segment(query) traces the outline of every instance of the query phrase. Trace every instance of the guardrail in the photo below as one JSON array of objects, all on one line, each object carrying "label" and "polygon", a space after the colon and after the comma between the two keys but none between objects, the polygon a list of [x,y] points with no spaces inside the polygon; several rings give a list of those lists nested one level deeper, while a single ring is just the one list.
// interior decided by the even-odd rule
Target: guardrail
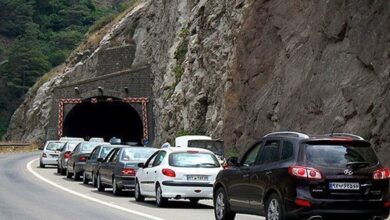
[{"label": "guardrail", "polygon": [[29,143],[0,143],[0,153],[16,152],[20,152],[33,151],[38,150],[38,145]]}]

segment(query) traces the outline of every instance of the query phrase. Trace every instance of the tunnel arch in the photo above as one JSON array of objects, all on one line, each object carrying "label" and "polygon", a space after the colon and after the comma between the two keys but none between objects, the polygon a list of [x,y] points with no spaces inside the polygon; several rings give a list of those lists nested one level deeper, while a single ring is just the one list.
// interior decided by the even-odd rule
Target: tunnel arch
[{"label": "tunnel arch", "polygon": [[103,137],[107,141],[112,137],[121,138],[123,143],[130,142],[135,142],[142,143],[143,135],[143,123],[139,112],[131,105],[117,98],[104,96],[105,97],[95,97],[84,99],[81,103],[75,104],[73,108],[69,111],[64,119],[63,128],[63,136],[76,137]]}]

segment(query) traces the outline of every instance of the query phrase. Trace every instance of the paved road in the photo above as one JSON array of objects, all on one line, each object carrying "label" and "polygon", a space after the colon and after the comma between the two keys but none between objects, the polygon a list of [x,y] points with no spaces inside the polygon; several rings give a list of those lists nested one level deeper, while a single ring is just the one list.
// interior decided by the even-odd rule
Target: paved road
[{"label": "paved road", "polygon": [[[18,154],[0,154],[0,219],[3,220],[13,219],[17,220],[22,219],[116,219],[139,220],[149,219],[160,220],[179,220],[183,219],[190,220],[214,220],[211,201],[205,201],[196,206],[191,206],[187,201],[174,201],[166,208],[157,208],[154,204],[154,200],[148,200],[143,203],[136,203],[133,198],[128,195],[117,197],[112,196],[111,190],[107,188],[106,192],[99,192],[94,188],[89,185],[85,186],[80,182],[75,182],[57,174],[55,168],[38,169],[38,161],[30,162],[38,157],[39,153],[22,153]],[[236,220],[259,220],[264,219],[259,217],[244,215],[238,215]]]}]

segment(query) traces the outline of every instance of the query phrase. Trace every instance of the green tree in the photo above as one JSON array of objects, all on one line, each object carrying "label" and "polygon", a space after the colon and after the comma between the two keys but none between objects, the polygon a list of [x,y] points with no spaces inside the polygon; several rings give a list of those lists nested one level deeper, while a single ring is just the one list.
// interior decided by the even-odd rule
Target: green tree
[{"label": "green tree", "polygon": [[33,5],[35,1],[17,0],[0,0],[0,33],[9,36],[17,36],[25,33],[25,29],[33,23],[32,18],[34,11]]},{"label": "green tree", "polygon": [[43,53],[41,49],[41,44],[38,40],[29,38],[21,38],[16,41],[10,52],[9,57],[9,61],[6,65],[5,71],[3,72],[6,77],[7,81],[7,85],[12,89],[13,93],[19,96],[23,95],[27,90],[30,87],[35,83],[36,79],[43,75],[43,73],[47,72],[51,67],[47,57]]}]

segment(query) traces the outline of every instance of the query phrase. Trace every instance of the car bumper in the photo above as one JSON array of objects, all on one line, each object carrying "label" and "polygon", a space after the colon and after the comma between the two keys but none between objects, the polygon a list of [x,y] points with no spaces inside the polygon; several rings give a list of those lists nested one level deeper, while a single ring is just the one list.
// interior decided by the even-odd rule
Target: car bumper
[{"label": "car bumper", "polygon": [[80,173],[84,172],[84,168],[86,163],[84,162],[77,162],[76,164],[75,162],[74,173]]},{"label": "car bumper", "polygon": [[58,161],[57,163],[58,158],[41,158],[41,160],[42,164],[47,165],[58,165]]},{"label": "car bumper", "polygon": [[118,186],[123,189],[123,188],[128,189],[132,189],[132,191],[135,187],[135,176],[133,177],[124,177],[118,176],[117,178]]},{"label": "car bumper", "polygon": [[169,198],[173,198],[178,197],[185,199],[186,198],[213,199],[213,184],[208,183],[190,182],[185,182],[167,181],[163,181],[162,184],[162,193],[163,197]]}]

